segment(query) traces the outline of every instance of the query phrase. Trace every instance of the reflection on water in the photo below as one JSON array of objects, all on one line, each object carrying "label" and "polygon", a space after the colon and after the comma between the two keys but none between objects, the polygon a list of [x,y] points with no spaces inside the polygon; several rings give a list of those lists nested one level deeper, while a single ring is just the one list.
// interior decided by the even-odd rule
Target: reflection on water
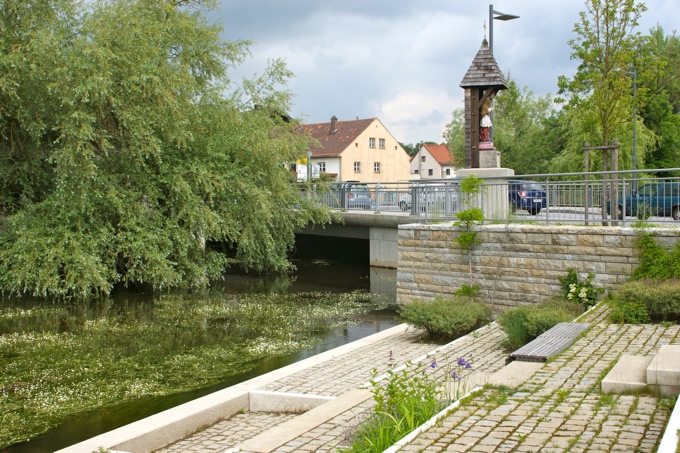
[{"label": "reflection on water", "polygon": [[[355,325],[334,329],[311,348],[285,357],[268,358],[260,360],[252,370],[239,376],[232,376],[215,385],[197,390],[163,397],[147,398],[73,417],[43,437],[7,448],[2,452],[51,452],[164,410],[314,355],[356,340],[398,324],[393,309],[385,309],[360,316]],[[378,269],[356,263],[343,263],[326,261],[321,259],[308,259],[295,262],[298,270],[285,276],[274,276],[266,277],[250,275],[228,274],[223,282],[212,291],[230,294],[257,293],[275,294],[323,292],[343,293],[361,290],[384,294],[394,303],[396,298],[396,270]],[[154,302],[153,295],[140,291],[128,290],[115,292],[107,305],[100,307],[102,311],[112,308],[108,304],[114,304],[120,312],[126,312],[127,307],[137,307],[128,311],[138,316],[142,313],[151,313]],[[139,310],[140,305],[150,310]],[[54,324],[53,320],[44,322]],[[65,315],[66,320],[73,319]]]}]

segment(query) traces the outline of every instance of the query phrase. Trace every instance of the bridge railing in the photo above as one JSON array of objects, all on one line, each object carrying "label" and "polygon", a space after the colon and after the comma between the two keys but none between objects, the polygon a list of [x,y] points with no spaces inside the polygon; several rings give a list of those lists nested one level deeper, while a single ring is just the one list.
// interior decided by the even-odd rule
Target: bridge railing
[{"label": "bridge railing", "polygon": [[[483,209],[486,221],[623,225],[643,220],[655,223],[680,223],[680,176],[662,177],[649,176],[656,173],[679,174],[680,168],[630,171],[526,175],[509,178],[485,178],[480,195],[471,203]],[[414,221],[425,222],[455,220],[457,212],[466,208],[460,192],[460,178],[437,180],[416,180],[405,182],[360,183],[352,182],[313,186],[311,193],[320,203],[337,210],[390,213],[412,217]]]}]

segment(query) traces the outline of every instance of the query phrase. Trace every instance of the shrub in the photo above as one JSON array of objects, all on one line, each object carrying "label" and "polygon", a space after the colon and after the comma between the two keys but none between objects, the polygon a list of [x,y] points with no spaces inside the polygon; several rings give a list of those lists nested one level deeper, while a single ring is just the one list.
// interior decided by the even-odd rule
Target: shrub
[{"label": "shrub", "polygon": [[464,335],[482,326],[490,321],[492,313],[491,309],[483,303],[472,301],[466,298],[456,299],[446,299],[438,298],[431,302],[421,301],[413,301],[404,306],[400,314],[402,319],[408,324],[426,331],[430,339],[437,341],[449,341]]},{"label": "shrub", "polygon": [[574,319],[579,313],[583,311],[583,307],[573,302],[554,299],[535,306],[521,306],[506,311],[498,317],[497,322],[509,337],[503,345],[508,349],[517,349],[528,343],[555,325],[561,322],[568,322]]},{"label": "shrub", "polygon": [[622,307],[628,307],[632,309],[643,305],[652,321],[671,321],[680,322],[680,280],[676,279],[669,279],[667,280],[648,280],[632,281],[625,284],[620,288],[616,296],[617,303]]},{"label": "shrub", "polygon": [[558,278],[563,287],[562,292],[564,298],[570,301],[578,301],[586,308],[590,308],[596,304],[597,294],[605,291],[601,288],[596,288],[594,285],[594,275],[590,272],[583,282],[579,281],[577,272],[573,268],[569,268],[567,276]]},{"label": "shrub", "polygon": [[625,324],[640,324],[650,322],[650,318],[645,305],[639,301],[624,301],[619,298],[613,297],[608,302],[610,309],[610,321],[614,323]]},{"label": "shrub", "polygon": [[645,231],[640,230],[637,235],[639,235],[635,242],[635,247],[638,253],[638,257],[640,265],[633,273],[633,278],[637,280],[648,279],[663,279],[680,278],[680,242],[671,248],[666,248],[660,245],[650,233]]}]

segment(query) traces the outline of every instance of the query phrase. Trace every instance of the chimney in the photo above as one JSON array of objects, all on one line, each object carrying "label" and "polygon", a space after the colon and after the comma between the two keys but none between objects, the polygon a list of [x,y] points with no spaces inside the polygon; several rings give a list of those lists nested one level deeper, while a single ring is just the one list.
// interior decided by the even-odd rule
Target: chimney
[{"label": "chimney", "polygon": [[332,116],[330,126],[330,134],[335,134],[338,132],[337,127],[337,118],[336,116]]}]

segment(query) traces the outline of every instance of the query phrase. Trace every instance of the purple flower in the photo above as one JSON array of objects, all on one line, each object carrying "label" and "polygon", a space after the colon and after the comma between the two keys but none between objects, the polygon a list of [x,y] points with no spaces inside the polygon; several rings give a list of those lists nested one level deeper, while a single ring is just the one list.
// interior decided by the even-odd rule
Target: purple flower
[{"label": "purple flower", "polygon": [[463,367],[464,365],[465,367],[466,362],[465,358],[461,357],[460,357],[457,362],[458,365]]},{"label": "purple flower", "polygon": [[460,378],[457,373],[456,371],[453,371],[451,375],[452,380],[454,381],[458,381]]},{"label": "purple flower", "polygon": [[433,359],[430,365],[430,367],[434,369],[435,368],[437,367],[437,363],[435,358],[434,361]]}]

